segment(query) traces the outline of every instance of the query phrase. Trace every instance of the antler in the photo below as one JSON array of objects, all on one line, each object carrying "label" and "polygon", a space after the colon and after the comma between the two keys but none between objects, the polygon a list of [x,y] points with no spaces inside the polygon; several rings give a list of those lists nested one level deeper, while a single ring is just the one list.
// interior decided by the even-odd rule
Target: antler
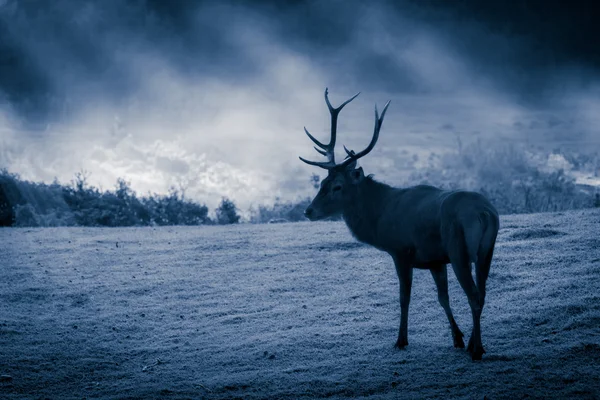
[{"label": "antler", "polygon": [[335,108],[331,105],[328,96],[328,87],[325,90],[325,100],[331,115],[331,132],[330,141],[327,145],[322,143],[309,133],[305,127],[304,130],[307,135],[317,146],[314,147],[316,151],[328,158],[328,161],[324,162],[309,161],[301,157],[298,157],[305,163],[327,169],[333,169],[336,165],[334,152],[337,130],[337,122],[338,116],[343,107],[356,98],[360,93],[360,92],[344,102],[339,107]]},{"label": "antler", "polygon": [[358,153],[356,153],[352,150],[348,150],[344,145],[344,150],[346,151],[347,155],[346,159],[338,166],[346,166],[364,156],[368,154],[374,147],[378,139],[380,131],[383,121],[385,114],[391,101],[388,101],[385,105],[380,117],[378,113],[377,107],[375,104],[375,124],[373,136],[369,145],[365,149]]}]

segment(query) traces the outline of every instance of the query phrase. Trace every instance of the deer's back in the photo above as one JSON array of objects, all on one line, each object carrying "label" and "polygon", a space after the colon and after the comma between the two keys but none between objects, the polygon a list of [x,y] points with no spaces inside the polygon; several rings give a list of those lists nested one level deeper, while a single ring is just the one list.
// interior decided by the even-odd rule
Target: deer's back
[{"label": "deer's back", "polygon": [[391,253],[412,253],[417,263],[441,262],[448,262],[448,258],[445,244],[448,239],[448,235],[455,231],[457,226],[478,218],[478,215],[484,212],[497,216],[497,212],[485,197],[478,193],[466,191],[447,191],[427,185],[421,185],[405,189],[394,189],[389,195],[382,210],[378,225],[376,240],[376,246]]}]

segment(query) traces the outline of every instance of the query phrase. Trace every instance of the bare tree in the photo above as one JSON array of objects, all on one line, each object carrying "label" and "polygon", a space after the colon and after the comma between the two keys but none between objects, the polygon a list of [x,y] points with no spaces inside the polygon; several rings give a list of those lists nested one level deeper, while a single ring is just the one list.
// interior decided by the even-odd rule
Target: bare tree
[{"label": "bare tree", "polygon": [[[326,169],[329,175],[322,181],[319,192],[305,211],[305,216],[314,221],[341,214],[346,224],[355,238],[390,254],[394,262],[399,280],[401,319],[396,348],[404,348],[408,343],[407,335],[408,313],[412,282],[413,268],[429,269],[437,287],[438,299],[447,316],[451,329],[455,347],[464,348],[463,335],[455,321],[449,303],[447,273],[446,265],[450,262],[460,284],[467,296],[472,313],[473,325],[472,332],[467,348],[473,360],[480,360],[485,352],[481,340],[480,318],[485,300],[487,280],[499,227],[498,213],[492,204],[481,194],[467,191],[445,191],[432,186],[422,185],[406,188],[395,188],[365,176],[362,168],[357,166],[357,160],[370,152],[376,144],[389,101],[385,106],[380,116],[376,106],[374,132],[370,143],[365,149],[357,153],[344,147],[347,156],[343,162],[336,164],[334,154],[338,114],[357,94],[337,108],[331,106],[326,88],[325,99],[331,115],[331,128],[330,141],[327,145],[320,142],[305,129],[306,134],[317,145],[316,150],[327,157],[327,162],[308,161],[300,157],[303,162]],[[471,273],[471,262],[475,263],[475,282]]]}]

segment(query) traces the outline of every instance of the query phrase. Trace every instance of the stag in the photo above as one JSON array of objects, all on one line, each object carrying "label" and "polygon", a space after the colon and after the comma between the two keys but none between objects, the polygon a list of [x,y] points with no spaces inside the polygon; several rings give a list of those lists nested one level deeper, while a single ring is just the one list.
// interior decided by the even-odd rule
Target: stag
[{"label": "stag", "polygon": [[[481,194],[463,190],[449,191],[426,185],[403,188],[392,187],[365,175],[362,168],[357,166],[357,161],[369,153],[377,142],[384,117],[390,103],[386,104],[380,116],[375,105],[375,126],[371,141],[365,149],[357,153],[344,147],[347,157],[337,165],[334,154],[338,116],[343,107],[357,97],[358,93],[335,109],[330,102],[326,88],[325,99],[331,115],[331,131],[329,144],[323,144],[304,128],[306,134],[316,144],[315,149],[328,159],[324,162],[309,161],[301,157],[302,162],[328,170],[328,176],[321,181],[319,192],[305,211],[306,217],[312,221],[319,220],[341,214],[352,235],[357,239],[391,255],[399,278],[400,306],[400,324],[396,347],[402,350],[408,343],[408,313],[414,268],[430,270],[436,285],[439,303],[443,308],[449,322],[455,347],[464,349],[463,334],[455,321],[450,307],[448,291],[447,264],[451,264],[459,283],[466,294],[472,314],[473,326],[467,349],[473,360],[480,360],[485,352],[481,340],[480,318],[485,301],[487,280],[499,227],[498,213],[492,204]],[[471,263],[475,263],[475,281],[471,271]]]}]

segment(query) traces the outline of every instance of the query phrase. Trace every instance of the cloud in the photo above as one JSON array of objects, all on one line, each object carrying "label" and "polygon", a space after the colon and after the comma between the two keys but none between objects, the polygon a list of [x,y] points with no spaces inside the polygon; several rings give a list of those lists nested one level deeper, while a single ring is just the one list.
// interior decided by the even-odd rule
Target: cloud
[{"label": "cloud", "polygon": [[67,183],[78,170],[90,171],[90,182],[108,189],[122,176],[140,193],[168,191],[170,187],[185,187],[187,195],[213,206],[225,195],[239,202],[241,207],[279,197],[286,199],[311,194],[310,173],[323,173],[301,163],[296,156],[319,157],[302,131],[303,125],[322,139],[329,133],[329,118],[322,92],[329,85],[332,103],[340,103],[360,89],[364,93],[341,113],[339,142],[357,150],[368,143],[373,126],[373,104],[392,100],[377,148],[361,162],[369,172],[397,184],[403,167],[412,168],[407,151],[420,154],[455,146],[456,137],[494,136],[516,141],[577,140],[583,143],[598,133],[597,103],[599,82],[593,59],[561,56],[552,69],[545,64],[549,49],[534,53],[536,34],[503,35],[491,16],[473,21],[474,12],[457,21],[456,10],[434,2],[345,2],[263,3],[259,6],[243,2],[134,1],[65,1],[32,3],[4,0],[0,5],[0,164],[28,179],[49,181],[56,177]]}]

